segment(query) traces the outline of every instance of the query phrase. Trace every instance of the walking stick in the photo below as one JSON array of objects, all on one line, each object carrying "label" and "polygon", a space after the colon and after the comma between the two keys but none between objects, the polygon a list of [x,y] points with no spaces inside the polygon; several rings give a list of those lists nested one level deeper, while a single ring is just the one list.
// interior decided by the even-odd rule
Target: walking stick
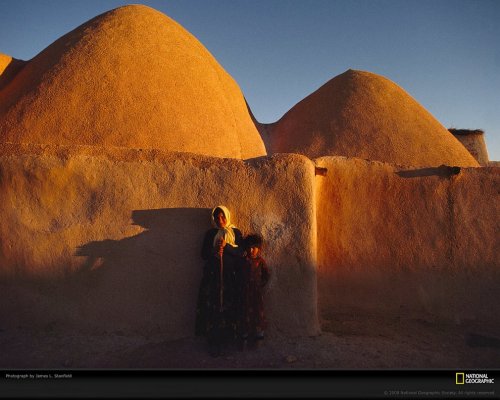
[{"label": "walking stick", "polygon": [[223,256],[224,255],[220,254],[220,310],[222,313],[223,309]]}]

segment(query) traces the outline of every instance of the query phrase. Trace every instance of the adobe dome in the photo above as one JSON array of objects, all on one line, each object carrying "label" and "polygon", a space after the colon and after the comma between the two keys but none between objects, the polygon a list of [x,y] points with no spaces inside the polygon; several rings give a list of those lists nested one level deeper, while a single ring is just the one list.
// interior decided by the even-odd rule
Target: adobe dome
[{"label": "adobe dome", "polygon": [[19,60],[5,54],[0,53],[0,90],[8,84],[12,79],[15,75],[26,63],[25,61]]},{"label": "adobe dome", "polygon": [[355,157],[404,165],[425,166],[451,165],[456,166],[478,166],[477,162],[455,137],[415,100],[399,86],[384,77],[368,72],[349,70],[334,78],[296,105],[277,122],[269,126],[269,147],[272,152],[294,152],[303,154],[312,158],[329,155],[337,155]]},{"label": "adobe dome", "polygon": [[75,144],[137,148],[155,148],[214,156],[246,159],[267,154],[263,142],[249,115],[245,100],[238,86],[197,39],[170,18],[155,10],[141,5],[121,7],[98,16],[60,38],[31,60],[0,90],[0,142],[56,144]]},{"label": "adobe dome", "polygon": [[6,69],[12,60],[12,57],[2,53],[0,53],[0,77],[2,74]]}]

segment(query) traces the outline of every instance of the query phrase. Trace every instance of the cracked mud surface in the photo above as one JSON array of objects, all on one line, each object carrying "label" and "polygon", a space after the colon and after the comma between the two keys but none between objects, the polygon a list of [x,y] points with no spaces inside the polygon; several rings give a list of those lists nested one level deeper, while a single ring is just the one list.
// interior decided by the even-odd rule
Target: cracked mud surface
[{"label": "cracked mud surface", "polygon": [[315,337],[286,337],[274,334],[268,336],[261,347],[240,352],[236,347],[230,347],[219,357],[214,358],[209,355],[205,341],[201,338],[186,338],[167,342],[158,334],[147,336],[117,331],[112,332],[96,331],[62,331],[52,327],[34,331],[24,327],[13,329],[0,329],[0,368],[9,369],[95,369],[146,369],[150,368],[169,369],[235,369],[441,369],[480,369],[500,367],[500,347],[497,342],[499,332],[496,327],[469,321],[458,324],[438,322],[427,319],[371,316],[357,316],[345,314],[336,314],[322,321],[323,334]]}]

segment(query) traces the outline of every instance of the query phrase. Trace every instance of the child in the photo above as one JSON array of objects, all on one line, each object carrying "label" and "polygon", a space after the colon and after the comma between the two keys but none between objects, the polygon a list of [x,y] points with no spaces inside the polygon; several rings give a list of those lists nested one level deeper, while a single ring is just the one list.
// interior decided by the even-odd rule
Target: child
[{"label": "child", "polygon": [[269,280],[270,274],[269,270],[264,260],[260,255],[263,241],[261,236],[257,235],[249,235],[244,239],[244,244],[246,251],[244,258],[242,270],[242,321],[241,325],[242,333],[242,350],[246,347],[248,339],[252,340],[258,346],[264,338],[264,331],[266,324],[264,313],[263,295],[265,286]]}]

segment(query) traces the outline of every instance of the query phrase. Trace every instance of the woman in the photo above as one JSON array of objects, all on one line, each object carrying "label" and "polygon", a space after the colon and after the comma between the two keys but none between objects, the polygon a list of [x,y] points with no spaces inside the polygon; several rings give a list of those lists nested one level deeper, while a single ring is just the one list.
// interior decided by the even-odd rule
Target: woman
[{"label": "woman", "polygon": [[206,232],[203,243],[201,255],[205,261],[202,280],[199,292],[196,319],[196,336],[207,336],[210,352],[214,356],[218,356],[224,346],[237,337],[238,322],[240,318],[241,308],[241,261],[244,250],[242,244],[242,234],[231,222],[230,211],[224,206],[217,206],[212,211],[212,222],[215,227]]}]

